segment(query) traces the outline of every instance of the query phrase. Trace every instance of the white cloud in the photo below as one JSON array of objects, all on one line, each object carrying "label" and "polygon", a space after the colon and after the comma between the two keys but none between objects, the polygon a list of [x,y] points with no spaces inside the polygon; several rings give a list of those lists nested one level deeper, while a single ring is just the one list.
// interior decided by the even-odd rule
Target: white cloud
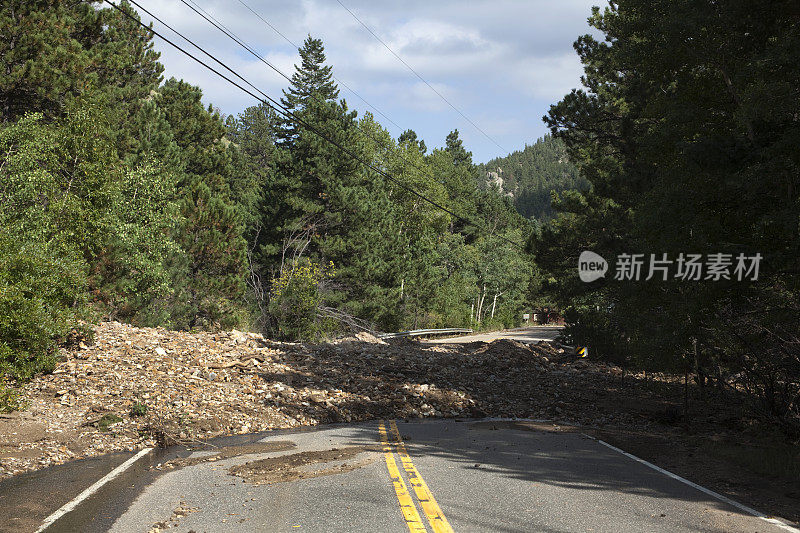
[{"label": "white cloud", "polygon": [[410,86],[409,90],[403,92],[403,98],[407,106],[414,109],[425,111],[443,111],[451,109],[447,103],[443,101],[440,95],[450,101],[454,99],[453,90],[445,84],[429,82],[430,86],[422,82],[417,82]]},{"label": "white cloud", "polygon": [[[593,0],[479,0],[407,0],[401,3],[366,0],[341,0],[438,91],[507,149],[520,148],[546,131],[540,119],[550,105],[579,84],[582,68],[571,46],[576,37],[590,31],[586,22]],[[478,161],[504,154],[410,72],[334,0],[305,0],[290,2],[274,0],[242,0],[298,45],[309,34],[323,39],[329,63],[333,65],[335,75],[404,128],[413,128],[432,146],[442,144],[447,131],[457,127]],[[270,95],[278,99],[287,81],[243,50],[178,0],[138,0],[142,5],[203,46]],[[300,59],[295,48],[235,0],[193,0],[289,76]],[[227,113],[237,113],[255,101],[161,42],[157,43],[167,73],[201,86],[206,102],[212,102]],[[341,96],[362,113],[369,108],[342,86]],[[156,23],[154,28],[173,39],[169,32]]]},{"label": "white cloud", "polygon": [[550,100],[554,102],[573,89],[580,86],[580,77],[583,72],[583,68],[577,55],[573,53],[567,53],[560,55],[545,57],[530,57],[520,61],[512,73],[512,77],[519,85],[520,90],[534,98]]}]

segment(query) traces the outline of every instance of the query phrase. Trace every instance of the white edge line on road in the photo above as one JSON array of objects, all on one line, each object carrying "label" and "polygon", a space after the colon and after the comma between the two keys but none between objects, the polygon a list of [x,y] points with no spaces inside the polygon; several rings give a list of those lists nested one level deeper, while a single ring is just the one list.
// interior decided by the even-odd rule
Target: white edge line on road
[{"label": "white edge line on road", "polygon": [[43,531],[64,515],[76,508],[80,503],[100,489],[104,485],[118,476],[131,466],[141,458],[150,452],[153,448],[144,448],[135,455],[118,466],[82,492],[72,500],[63,506],[46,518],[36,533],[39,533]]},{"label": "white edge line on road", "polygon": [[587,434],[583,433],[583,435],[623,455],[667,476],[683,483],[738,509],[787,531],[794,533],[800,533],[800,529],[791,526],[778,519],[768,517],[767,515],[733,500],[718,493],[690,481],[684,478],[657,466],[651,463],[612,445],[604,441]]}]

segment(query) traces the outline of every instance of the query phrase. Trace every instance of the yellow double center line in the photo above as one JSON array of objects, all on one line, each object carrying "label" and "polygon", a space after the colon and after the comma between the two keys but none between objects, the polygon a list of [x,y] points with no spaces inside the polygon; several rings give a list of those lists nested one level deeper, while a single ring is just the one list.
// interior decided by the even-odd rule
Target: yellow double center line
[{"label": "yellow double center line", "polygon": [[397,453],[408,476],[421,507],[434,533],[453,533],[453,530],[424,480],[414,465],[399,432],[396,422],[391,419],[390,426],[394,442],[390,443],[388,437],[386,427],[383,422],[379,422],[379,431],[388,470],[404,517],[410,532],[427,532],[395,461],[391,445],[397,446]]}]

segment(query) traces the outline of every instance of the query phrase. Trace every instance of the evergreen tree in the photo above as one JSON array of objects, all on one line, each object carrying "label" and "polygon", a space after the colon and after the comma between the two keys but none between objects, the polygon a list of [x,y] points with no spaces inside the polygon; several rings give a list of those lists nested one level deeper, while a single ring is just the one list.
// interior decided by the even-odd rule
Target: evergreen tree
[{"label": "evergreen tree", "polygon": [[153,34],[139,24],[139,16],[127,1],[119,1],[119,7],[125,14],[116,9],[108,7],[100,11],[104,29],[92,47],[96,62],[103,66],[97,70],[97,86],[104,99],[110,118],[118,125],[114,128],[115,142],[120,153],[127,154],[134,152],[141,152],[139,130],[131,127],[135,124],[142,107],[147,105],[152,98],[161,83],[164,67],[158,61],[160,54],[154,50]]},{"label": "evergreen tree", "polygon": [[39,1],[11,0],[0,5],[0,32],[4,36],[0,43],[0,55],[3,59],[4,66],[0,81],[0,107],[3,123],[13,121],[26,113],[39,111],[49,116],[62,114],[65,100],[81,92],[88,86],[96,86],[96,70],[91,45],[102,32],[102,17],[90,4],[82,2],[68,2],[61,0],[43,0]]},{"label": "evergreen tree", "polygon": [[463,142],[459,137],[459,133],[457,129],[449,133],[446,138],[446,145],[445,149],[452,158],[454,166],[461,166],[472,167],[472,153],[467,151],[463,146]]},{"label": "evergreen tree", "polygon": [[263,266],[261,248],[269,238],[271,225],[264,218],[264,209],[265,195],[269,183],[274,177],[277,154],[275,143],[275,134],[277,119],[275,112],[268,106],[262,103],[248,108],[236,118],[229,117],[227,123],[227,135],[236,147],[234,163],[235,167],[234,178],[231,184],[231,190],[237,204],[241,207],[243,219],[246,228],[245,235],[251,249],[258,254],[253,259]]},{"label": "evergreen tree", "polygon": [[[332,152],[329,143],[291,118],[282,117],[278,121],[276,143],[281,149],[275,156],[275,170],[267,186],[263,213],[264,225],[269,230],[263,250],[266,266],[274,275],[280,269],[288,251],[290,258],[299,247],[305,249],[310,236],[318,234],[323,222],[321,214],[324,210],[325,194],[322,180],[331,175],[334,167],[344,165],[343,170],[354,163],[345,155]],[[284,93],[283,104],[304,122],[311,125],[318,131],[331,135],[337,128],[336,117],[342,118],[345,113],[334,100],[338,95],[338,90],[332,80],[330,66],[324,65],[325,57],[321,40],[309,36],[300,50],[302,61],[292,77],[292,86]]]},{"label": "evergreen tree", "polygon": [[112,131],[119,138],[119,147],[124,153],[131,141],[125,127],[143,99],[158,86],[163,66],[158,62],[159,54],[153,50],[152,35],[136,22],[140,19],[127,1],[120,2],[120,8],[130,15],[134,20],[111,8],[95,9],[91,2],[68,2],[61,0],[44,0],[33,2],[13,0],[4,3],[0,9],[0,28],[5,37],[0,45],[0,52],[7,69],[0,78],[0,106],[3,122],[16,119],[26,112],[42,111],[48,118],[62,114],[69,100],[80,95],[103,99],[110,119],[118,124]]},{"label": "evergreen tree", "polygon": [[408,129],[403,132],[398,138],[398,144],[409,144],[416,145],[419,149],[420,153],[424,155],[427,151],[427,147],[425,144],[424,140],[420,139],[418,140],[417,134],[413,129]]},{"label": "evergreen tree", "polygon": [[[607,35],[603,42],[586,35],[574,44],[585,67],[585,88],[566,95],[545,118],[554,133],[565,141],[569,155],[593,186],[589,192],[564,194],[559,200],[560,215],[535,243],[538,261],[556,278],[556,296],[568,307],[569,332],[577,342],[601,347],[595,354],[648,367],[693,370],[701,386],[707,374],[740,373],[754,390],[763,391],[766,408],[787,424],[800,427],[796,398],[800,388],[800,369],[786,358],[787,339],[800,339],[796,318],[799,291],[796,262],[800,240],[797,217],[799,177],[796,146],[800,131],[797,120],[800,81],[793,63],[800,41],[798,27],[789,2],[714,2],[625,0],[593,13],[590,23]],[[579,252],[588,248],[611,260],[622,252],[667,255],[674,261],[680,253],[761,255],[766,260],[757,282],[707,278],[695,282],[674,278],[637,283],[608,280],[585,285],[575,281],[574,266]]]},{"label": "evergreen tree", "polygon": [[[312,99],[318,99],[322,101],[334,101],[338,98],[339,90],[332,78],[332,67],[325,64],[326,59],[321,39],[313,38],[309,35],[304,42],[302,47],[298,50],[301,58],[301,65],[295,65],[295,72],[292,76],[290,89],[283,91],[282,104],[289,112],[296,113],[304,110]],[[298,134],[298,126],[293,119],[283,117],[280,122],[279,143],[285,147],[289,147]]]},{"label": "evergreen tree", "polygon": [[[176,306],[177,319],[190,328],[235,322],[242,303],[246,257],[246,243],[243,237],[244,227],[241,210],[232,197],[230,186],[234,170],[231,149],[224,138],[226,128],[219,115],[203,107],[201,89],[171,78],[161,89],[160,102],[181,152],[183,171],[178,182],[182,226],[177,240],[186,254],[186,263],[181,272],[176,273],[176,282],[183,285]],[[181,301],[185,307],[178,310]]]},{"label": "evergreen tree", "polygon": [[147,161],[160,167],[176,176],[180,175],[183,170],[183,161],[180,148],[175,141],[172,129],[165,112],[160,103],[162,93],[156,92],[148,98],[142,101],[127,127],[131,142],[128,146],[128,151],[122,153],[127,164],[133,167]]}]

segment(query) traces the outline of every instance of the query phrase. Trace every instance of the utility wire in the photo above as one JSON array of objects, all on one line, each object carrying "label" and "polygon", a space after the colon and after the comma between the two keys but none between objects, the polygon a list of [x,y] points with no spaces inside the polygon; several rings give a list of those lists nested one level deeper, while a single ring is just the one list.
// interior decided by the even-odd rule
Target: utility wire
[{"label": "utility wire", "polygon": [[[293,81],[289,76],[276,67],[262,56],[256,52],[245,42],[215,18],[204,10],[193,0],[187,0],[199,8],[197,9],[188,4],[186,0],[180,0],[184,4],[243,48],[256,58],[268,66],[279,74],[291,84]],[[371,132],[364,131],[375,143],[378,148],[381,148],[381,141],[374,136]],[[413,166],[424,174],[426,173],[423,169],[406,159],[400,153],[399,157],[405,162]],[[156,18],[162,24],[166,26],[176,33],[177,32],[162,21]],[[155,16],[148,11],[145,11],[152,17]],[[178,33],[183,38],[187,40],[184,36]],[[434,176],[428,176],[435,180]]]},{"label": "utility wire", "polygon": [[[232,31],[227,28],[220,22],[204,10],[192,0],[188,0],[198,8],[191,6],[186,0],[181,0],[182,3],[191,9],[197,14],[215,27],[265,64],[292,84],[292,79],[287,75],[255,52],[251,47],[236,36]],[[160,23],[168,28],[172,31],[180,36],[185,40],[191,43],[187,38],[179,33],[161,20],[156,18]],[[147,12],[150,16],[155,18],[151,13]]]},{"label": "utility wire", "polygon": [[463,118],[479,131],[484,136],[502,150],[507,153],[508,151],[482,129],[459,109],[455,106],[427,81],[419,74],[404,60],[384,41],[351,10],[340,0],[336,0],[339,5],[343,8],[380,43],[397,59],[409,70],[455,111]]},{"label": "utility wire", "polygon": [[[255,57],[275,71],[292,84],[292,79],[286,74],[276,67],[262,56],[256,52],[245,42],[231,30],[218,20],[206,11],[193,0],[187,0],[197,8],[196,9],[185,0],[181,0],[181,2],[246,50]],[[248,6],[243,0],[237,0],[244,6],[293,46],[298,46],[276,28]],[[435,177],[412,161],[410,161],[401,154],[397,154],[397,157],[407,164],[415,168],[421,173],[436,181]],[[370,131],[364,131],[375,143],[377,147],[381,148],[381,141],[374,136]],[[375,109],[390,121],[392,120],[375,108]],[[490,234],[498,236],[494,231],[489,230]],[[481,226],[472,222],[467,222],[477,227]],[[341,83],[341,81],[332,74],[332,77]],[[350,89],[357,97],[358,93]],[[515,242],[516,247],[522,245]],[[373,106],[364,100],[367,105]],[[458,219],[464,220],[462,216]],[[163,25],[165,23],[159,20]],[[181,35],[185,40],[187,39]]]},{"label": "utility wire", "polygon": [[[157,36],[170,45],[220,77],[275,111],[295,121],[357,161],[414,195],[437,208],[449,214],[458,220],[466,224],[481,227],[477,224],[462,217],[451,210],[401,182],[383,170],[366,161],[346,147],[324,134],[277,101],[256,87],[243,77],[214,56],[163,21],[134,0],[128,0],[134,5],[190,44],[198,50],[262,95],[263,99],[257,95],[164,36],[109,0],[104,1],[125,16],[149,32]],[[522,245],[503,236],[490,231],[494,235],[522,249]]]},{"label": "utility wire", "polygon": [[[255,51],[245,42],[218,20],[203,9],[193,0],[188,1],[198,8],[196,9],[187,3],[186,0],[180,0],[184,4],[243,48],[256,58],[268,66],[279,74],[291,84],[294,81],[289,76],[276,67]],[[381,148],[381,141],[374,136],[371,132],[365,131],[366,134],[373,140],[378,148]],[[412,162],[408,161],[401,155],[399,157],[416,168],[421,172],[426,172]],[[284,35],[267,22],[264,21],[282,36]],[[341,83],[340,80],[331,74],[333,78]],[[294,45],[294,43],[284,36],[290,43]],[[381,113],[385,117],[390,121],[392,120]],[[370,106],[372,105],[364,100]],[[349,89],[356,94],[355,91]],[[163,21],[158,20],[163,24]],[[398,129],[403,129],[398,126]],[[254,14],[259,15],[253,11]],[[375,108],[379,113],[381,112]]]},{"label": "utility wire", "polygon": [[[344,87],[365,104],[397,128],[399,132],[403,133],[404,129],[382,111],[363,97],[343,81],[332,74],[332,76],[340,85]],[[242,0],[237,1],[287,42],[292,45],[296,50],[300,47],[260,14],[254,10]],[[194,6],[230,33],[234,33],[226,27],[217,19],[206,11],[193,0],[189,0]],[[286,75],[281,72],[282,76],[287,77]],[[185,0],[180,0],[185,4]],[[240,45],[244,46],[241,42]]]},{"label": "utility wire", "polygon": [[[193,0],[188,0],[192,4],[198,8],[196,9],[187,3],[187,0],[180,1],[186,5],[205,20],[242,47],[255,57],[285,78],[288,82],[292,83],[292,79],[256,52],[239,37],[201,7]],[[396,154],[398,158],[407,164],[415,168],[421,173],[436,181],[436,178],[414,162],[407,159],[401,154]],[[379,148],[381,147],[381,140],[376,138],[371,132],[365,131],[368,137],[372,139]],[[265,21],[264,22],[286,39],[289,40],[272,25]],[[479,228],[480,225],[470,221],[466,222]],[[490,234],[498,236],[494,231],[488,230]],[[251,10],[252,13],[259,17],[258,13]],[[160,23],[165,24],[161,19],[157,19]],[[461,221],[466,220],[462,217],[458,217]],[[515,242],[516,247],[522,245]],[[239,1],[247,7],[241,0]],[[290,44],[293,44],[289,39]]]},{"label": "utility wire", "polygon": [[[262,56],[256,52],[245,42],[215,18],[204,10],[193,0],[187,0],[199,9],[196,9],[188,4],[186,0],[180,0],[186,5],[205,20],[215,27],[228,37],[238,44],[256,58],[268,66],[286,79],[289,83],[293,83],[292,79],[286,74],[276,67]],[[408,164],[412,166],[422,173],[435,180],[435,177],[429,174],[413,162],[408,160],[400,154],[398,157]],[[379,148],[382,142],[374,136],[371,132],[365,132],[376,144]],[[164,25],[165,23],[159,19],[155,19]],[[152,13],[145,11],[152,16]],[[269,26],[274,29],[271,23]],[[332,75],[333,79],[338,79]],[[277,32],[281,35],[284,34]],[[185,37],[181,35],[185,40]],[[290,41],[291,44],[295,44]]]}]

